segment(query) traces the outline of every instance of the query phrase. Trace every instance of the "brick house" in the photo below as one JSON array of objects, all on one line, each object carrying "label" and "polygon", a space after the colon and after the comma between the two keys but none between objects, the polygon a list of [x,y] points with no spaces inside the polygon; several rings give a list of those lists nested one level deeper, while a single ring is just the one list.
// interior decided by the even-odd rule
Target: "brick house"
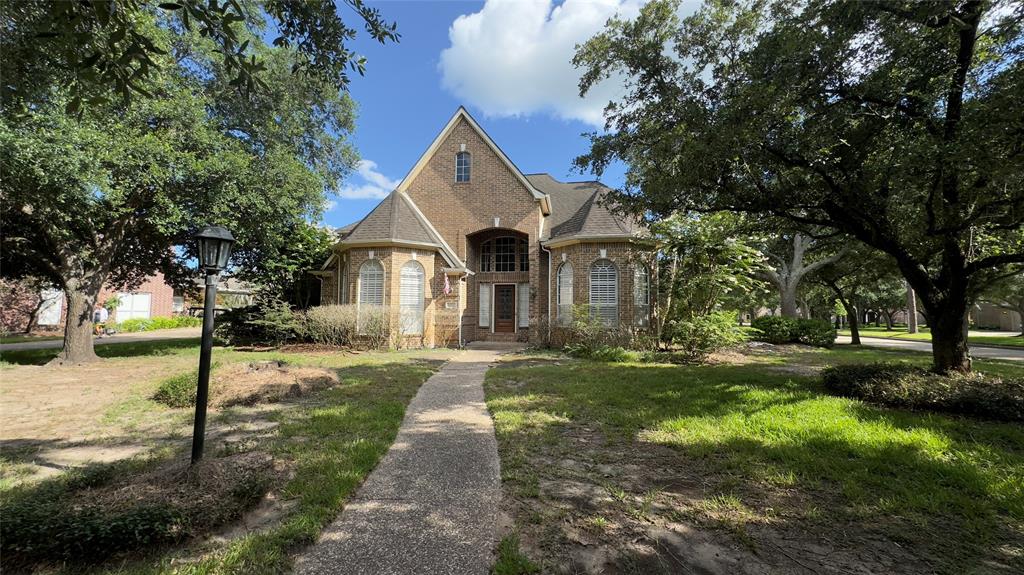
[{"label": "brick house", "polygon": [[600,202],[610,189],[597,181],[559,182],[547,174],[523,174],[464,109],[460,107],[399,185],[361,221],[340,229],[334,252],[318,274],[323,278],[321,302],[385,307],[408,345],[450,345],[476,341],[526,341],[538,343],[570,323],[574,306],[586,306],[592,317],[610,327],[646,329],[651,322],[653,291],[651,251],[643,247],[644,228],[614,214]]}]

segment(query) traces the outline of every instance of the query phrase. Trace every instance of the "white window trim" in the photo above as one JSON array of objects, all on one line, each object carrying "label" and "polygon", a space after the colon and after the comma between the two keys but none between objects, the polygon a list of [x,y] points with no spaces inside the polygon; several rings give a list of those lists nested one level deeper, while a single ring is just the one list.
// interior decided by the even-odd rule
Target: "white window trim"
[{"label": "white window trim", "polygon": [[[465,150],[461,150],[455,154],[455,183],[467,183],[471,181],[472,177],[472,154]],[[462,180],[459,179],[459,158],[464,155],[468,160],[466,166],[466,179]]]},{"label": "white window trim", "polygon": [[[571,262],[565,261],[560,265],[556,274],[556,325],[565,326],[571,325],[572,321],[572,309],[574,294],[574,270]],[[563,272],[567,272],[568,286],[563,286]],[[564,301],[563,292],[563,287],[568,287],[567,293],[568,297],[568,301]]]},{"label": "white window trim", "polygon": [[[400,270],[399,303],[399,313],[400,323],[399,328],[401,331],[402,335],[417,336],[424,336],[425,324],[425,308],[424,304],[425,296],[425,271],[422,265],[415,260],[411,260],[403,265]],[[418,321],[413,331],[407,331],[406,318],[407,304],[403,301],[406,296],[405,290],[406,286],[406,271],[416,269],[418,285],[417,309],[415,311]]]},{"label": "white window trim", "polygon": [[517,307],[516,312],[516,331],[520,328],[529,328],[529,304],[530,284],[526,283],[519,283],[516,287],[516,303]]},{"label": "white window trim", "polygon": [[[616,327],[619,322],[619,270],[612,261],[606,258],[602,258],[591,263],[589,271],[589,283],[588,288],[589,296],[590,314],[593,318],[596,310],[605,327]],[[608,303],[601,302],[595,303],[595,284],[594,279],[595,267],[606,265],[612,270],[613,276],[612,290],[614,295],[614,302]],[[610,321],[606,321],[600,310],[595,308],[595,306],[606,307],[611,307],[614,311],[614,318],[610,318]]]},{"label": "white window trim", "polygon": [[[486,283],[478,283],[478,327],[491,329],[493,332],[492,316],[493,318],[493,289],[492,284]],[[485,303],[487,307],[486,317],[484,307]]]}]

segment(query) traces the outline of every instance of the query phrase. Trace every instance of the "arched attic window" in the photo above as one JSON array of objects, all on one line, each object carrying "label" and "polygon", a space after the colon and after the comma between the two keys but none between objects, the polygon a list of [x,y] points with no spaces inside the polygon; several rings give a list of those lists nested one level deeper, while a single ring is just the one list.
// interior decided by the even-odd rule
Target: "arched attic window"
[{"label": "arched attic window", "polygon": [[461,151],[456,154],[456,167],[455,182],[469,182],[471,174],[471,156],[469,152]]}]

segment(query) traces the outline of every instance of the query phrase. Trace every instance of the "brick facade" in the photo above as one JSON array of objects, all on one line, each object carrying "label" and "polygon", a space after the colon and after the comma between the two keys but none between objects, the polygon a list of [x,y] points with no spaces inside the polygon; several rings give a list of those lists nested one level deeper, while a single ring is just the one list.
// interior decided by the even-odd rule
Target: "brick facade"
[{"label": "brick facade", "polygon": [[[418,163],[409,179],[399,186],[467,270],[456,270],[442,256],[439,248],[428,258],[429,248],[415,250],[428,278],[424,306],[425,329],[421,341],[405,344],[431,346],[455,344],[461,342],[492,339],[542,342],[548,329],[548,300],[554,279],[548,277],[548,255],[543,246],[552,225],[545,201],[520,172],[504,160],[472,122],[458,114],[432,147],[433,152]],[[344,239],[338,244],[329,277],[323,278],[323,303],[357,303],[359,269],[372,253],[385,269],[385,303],[398,318],[401,266],[411,259],[412,249],[393,237],[372,247],[362,238],[347,245]],[[584,240],[552,250],[555,267],[563,254],[572,259],[576,272],[577,303],[587,303],[588,268],[603,248],[619,270],[619,322],[633,324],[633,282],[629,236],[595,245]],[[480,289],[483,284],[516,284],[516,312],[514,334],[495,334],[490,327],[479,327]],[[482,242],[505,236],[526,241],[529,267],[527,271],[481,271],[480,258]],[[456,154],[467,151],[471,157],[469,182],[455,182]],[[520,327],[518,289],[528,289],[528,327]],[[442,295],[446,272],[453,290],[449,297]],[[380,219],[373,225],[387,229]],[[392,219],[392,234],[397,229]],[[339,291],[348,296],[339,298]]]}]

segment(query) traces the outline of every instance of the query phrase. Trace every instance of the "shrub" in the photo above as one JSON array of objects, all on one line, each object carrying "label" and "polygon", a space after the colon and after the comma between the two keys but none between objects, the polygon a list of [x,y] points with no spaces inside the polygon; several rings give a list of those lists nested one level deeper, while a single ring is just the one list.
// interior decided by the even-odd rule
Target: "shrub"
[{"label": "shrub", "polygon": [[229,310],[217,317],[216,335],[232,345],[280,345],[288,341],[298,340],[303,328],[301,316],[292,311],[287,303],[274,299],[266,299],[252,305]]},{"label": "shrub", "polygon": [[188,327],[197,327],[202,325],[202,318],[187,316],[174,316],[171,317],[134,318],[116,324],[116,329],[121,332],[137,332]]},{"label": "shrub", "polygon": [[751,323],[751,327],[757,330],[757,340],[775,344],[780,344],[789,343],[796,340],[796,319],[779,316],[762,316],[754,319]]},{"label": "shrub", "polygon": [[198,371],[194,370],[164,379],[159,385],[154,395],[153,400],[173,408],[181,408],[194,406],[196,402]]},{"label": "shrub", "polygon": [[388,308],[383,306],[361,306],[358,313],[357,335],[359,340],[372,349],[381,349],[394,346],[392,340],[391,318]]},{"label": "shrub", "polygon": [[302,332],[304,338],[319,344],[341,346],[348,346],[352,344],[357,331],[358,311],[356,305],[330,305],[311,308],[304,313]]},{"label": "shrub", "polygon": [[909,364],[875,363],[876,364],[844,365],[827,368],[822,373],[822,380],[825,387],[834,394],[888,406],[939,411],[1009,421],[1024,421],[1024,377],[999,377],[978,373],[941,375]]},{"label": "shrub", "polygon": [[754,339],[774,344],[796,343],[827,348],[832,347],[836,338],[836,331],[828,321],[811,319],[801,319],[778,316],[763,316],[754,319],[750,325],[755,331]]},{"label": "shrub", "polygon": [[807,345],[819,347],[830,348],[834,345],[837,335],[835,328],[830,322],[824,320],[806,319],[799,319],[796,323],[795,337],[797,342]]},{"label": "shrub", "polygon": [[664,337],[673,343],[678,358],[686,362],[697,362],[705,360],[711,353],[745,341],[746,337],[737,324],[735,314],[731,312],[717,312],[687,320],[675,320],[668,323],[665,327]]},{"label": "shrub", "polygon": [[621,362],[636,361],[640,358],[640,354],[620,346],[596,345],[590,345],[582,343],[569,344],[565,346],[564,350],[567,355],[581,358],[607,362]]}]

